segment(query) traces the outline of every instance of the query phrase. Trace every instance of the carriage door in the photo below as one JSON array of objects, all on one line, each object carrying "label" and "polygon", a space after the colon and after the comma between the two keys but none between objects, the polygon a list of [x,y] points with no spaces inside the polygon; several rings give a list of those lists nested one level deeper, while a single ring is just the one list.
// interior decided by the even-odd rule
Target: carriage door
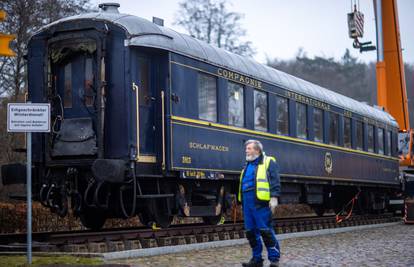
[{"label": "carriage door", "polygon": [[58,69],[57,81],[58,85],[58,92],[63,101],[63,105],[65,118],[72,118],[89,117],[89,118],[93,117],[94,111],[94,89],[93,87],[94,59],[92,55],[84,54],[78,54],[58,65],[57,69]]},{"label": "carriage door", "polygon": [[53,86],[55,91],[54,106],[54,117],[52,147],[51,156],[94,156],[97,154],[96,125],[97,121],[96,110],[96,74],[96,47],[94,42],[85,42],[81,45],[67,44],[58,44],[52,48],[52,64]]},{"label": "carriage door", "polygon": [[[151,57],[134,51],[131,64],[132,70],[132,85],[135,96],[135,100],[136,116],[135,114],[136,122],[136,143],[139,150],[137,153],[137,158],[138,162],[150,163],[154,163],[157,161],[156,156],[156,148],[155,150],[156,140],[155,107],[156,106],[155,77],[156,74],[152,71],[153,67]],[[138,101],[138,109],[136,104]]]}]

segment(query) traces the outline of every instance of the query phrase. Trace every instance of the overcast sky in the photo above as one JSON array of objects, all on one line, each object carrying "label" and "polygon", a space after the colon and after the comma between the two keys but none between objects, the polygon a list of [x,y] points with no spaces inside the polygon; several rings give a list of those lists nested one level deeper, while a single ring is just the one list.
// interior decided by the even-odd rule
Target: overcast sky
[{"label": "overcast sky", "polygon": [[[229,0],[229,9],[245,15],[241,25],[247,30],[247,39],[252,41],[257,53],[254,58],[260,62],[265,62],[267,57],[271,58],[288,59],[295,56],[299,48],[303,48],[309,56],[320,55],[339,59],[347,48],[351,49],[351,54],[366,62],[376,60],[376,51],[360,54],[357,50],[352,48],[352,40],[348,38],[347,19],[347,14],[351,9],[351,0],[345,0],[262,0],[258,1],[248,0]],[[185,32],[173,24],[180,0],[154,0],[150,1],[138,0],[111,0],[120,3],[120,12],[136,15],[151,20],[153,16],[164,18],[165,26],[170,27],[180,32]],[[397,0],[404,61],[414,64],[414,0]],[[375,30],[374,13],[372,0],[359,0],[361,10],[365,16],[365,35],[362,41],[375,41]],[[97,4],[106,1],[98,0],[92,0]]]}]

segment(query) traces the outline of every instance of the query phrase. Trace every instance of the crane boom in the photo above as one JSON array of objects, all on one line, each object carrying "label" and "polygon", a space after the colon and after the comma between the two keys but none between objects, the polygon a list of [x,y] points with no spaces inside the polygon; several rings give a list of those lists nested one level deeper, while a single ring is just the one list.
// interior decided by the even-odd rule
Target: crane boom
[{"label": "crane boom", "polygon": [[355,1],[353,10],[348,15],[348,25],[350,38],[354,39],[353,47],[358,48],[361,52],[377,50],[377,62],[376,66],[377,82],[377,104],[383,108],[395,118],[399,126],[398,142],[399,162],[400,171],[399,176],[402,190],[407,198],[404,199],[405,205],[405,213],[404,222],[414,224],[414,129],[410,129],[410,123],[408,109],[408,102],[404,69],[400,37],[400,32],[398,19],[397,0],[373,0],[375,15],[377,40],[376,47],[369,42],[361,42],[357,39],[363,37],[364,16],[357,6]]},{"label": "crane boom", "polygon": [[410,131],[408,107],[404,69],[404,64],[402,58],[402,53],[400,37],[400,33],[398,19],[397,4],[396,0],[374,0],[377,34],[377,63],[376,67],[377,75],[377,104],[382,107],[394,117],[397,121],[401,131]]},{"label": "crane boom", "polygon": [[383,107],[388,112],[397,120],[400,128],[399,138],[400,170],[400,176],[405,193],[406,198],[404,200],[405,210],[404,223],[414,223],[414,157],[413,153],[414,149],[414,131],[410,127],[408,108],[408,103],[405,79],[404,66],[402,55],[398,17],[397,4],[396,0],[374,0],[377,36],[377,63],[376,67],[377,75],[377,97],[378,105]]}]

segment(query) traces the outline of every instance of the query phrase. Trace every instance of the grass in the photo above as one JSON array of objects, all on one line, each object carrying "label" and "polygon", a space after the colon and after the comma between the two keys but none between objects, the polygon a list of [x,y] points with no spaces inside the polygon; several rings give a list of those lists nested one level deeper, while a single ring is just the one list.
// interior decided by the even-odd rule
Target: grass
[{"label": "grass", "polygon": [[[32,260],[32,266],[55,265],[66,265],[70,266],[77,265],[96,265],[103,264],[103,260],[99,258],[84,257],[66,256],[34,256]],[[28,266],[26,256],[22,255],[17,256],[0,256],[0,267]]]}]

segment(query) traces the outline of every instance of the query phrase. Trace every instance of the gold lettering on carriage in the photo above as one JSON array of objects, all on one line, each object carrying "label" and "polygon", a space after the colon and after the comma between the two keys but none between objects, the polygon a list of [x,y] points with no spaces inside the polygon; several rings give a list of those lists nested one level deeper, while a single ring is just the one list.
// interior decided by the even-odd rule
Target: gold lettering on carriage
[{"label": "gold lettering on carriage", "polygon": [[189,142],[189,148],[192,149],[209,150],[224,152],[228,152],[229,151],[229,147],[220,145],[205,144],[193,142]]},{"label": "gold lettering on carriage", "polygon": [[330,105],[322,102],[305,96],[289,91],[285,91],[285,93],[287,97],[303,103],[319,108],[326,110],[330,110]]},{"label": "gold lettering on carriage", "polygon": [[224,69],[220,68],[217,70],[217,74],[222,77],[227,79],[230,80],[244,84],[250,86],[260,89],[262,89],[262,82],[255,79],[250,78],[241,74]]}]

